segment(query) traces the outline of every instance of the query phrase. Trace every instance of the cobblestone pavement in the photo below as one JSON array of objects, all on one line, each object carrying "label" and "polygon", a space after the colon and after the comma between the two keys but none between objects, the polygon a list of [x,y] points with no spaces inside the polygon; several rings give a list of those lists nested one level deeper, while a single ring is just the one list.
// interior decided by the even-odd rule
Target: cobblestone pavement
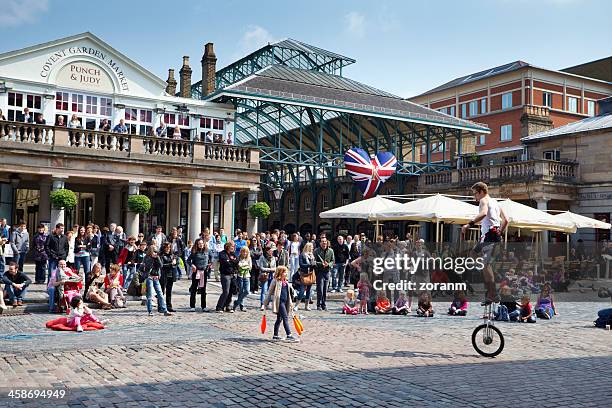
[{"label": "cobblestone pavement", "polygon": [[[481,307],[472,306],[468,317],[449,317],[441,313],[432,319],[398,316],[341,316],[339,303],[332,303],[329,312],[300,311],[306,331],[300,343],[272,342],[270,338],[274,316],[268,311],[268,332],[263,336],[259,331],[258,296],[249,296],[249,312],[229,314],[188,312],[187,282],[182,280],[175,287],[175,316],[148,316],[140,302],[131,302],[128,309],[97,312],[98,316],[111,321],[107,330],[82,333],[55,332],[45,329],[44,322],[58,316],[44,313],[0,316],[0,407],[43,406],[47,401],[7,398],[11,389],[64,389],[67,397],[52,402],[57,407],[86,407],[275,406],[318,407],[329,406],[415,406],[518,407],[534,405],[562,407],[610,406],[612,399],[612,332],[591,327],[597,310],[605,307],[606,303],[584,302],[558,302],[559,316],[550,321],[539,321],[535,324],[499,323],[507,343],[503,353],[495,359],[480,358],[471,347],[471,332],[480,322]],[[212,283],[207,304],[214,305],[218,296],[218,284]],[[445,310],[447,303],[433,303],[438,313]]]}]

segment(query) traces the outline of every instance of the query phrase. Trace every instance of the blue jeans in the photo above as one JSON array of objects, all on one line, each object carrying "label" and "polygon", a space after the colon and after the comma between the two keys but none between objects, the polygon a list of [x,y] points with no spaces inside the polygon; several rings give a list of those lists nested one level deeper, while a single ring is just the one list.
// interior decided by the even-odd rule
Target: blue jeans
[{"label": "blue jeans", "polygon": [[340,290],[343,286],[344,280],[344,276],[345,264],[343,263],[336,263],[333,268],[332,271],[332,280],[331,285],[332,289],[336,290]]},{"label": "blue jeans", "polygon": [[299,270],[299,256],[291,256],[290,259],[289,268],[290,266],[290,272],[289,277],[293,276],[294,273],[298,270]]},{"label": "blue jeans", "polygon": [[21,252],[17,254],[14,257],[13,261],[17,263],[19,272],[20,271],[23,272],[23,267],[26,256],[26,254],[25,252]]},{"label": "blue jeans", "polygon": [[317,307],[319,308],[326,309],[326,299],[329,282],[329,272],[320,272],[316,274],[317,294]]},{"label": "blue jeans", "polygon": [[5,272],[5,260],[4,256],[0,256],[0,276],[3,276]]},{"label": "blue jeans", "polygon": [[49,259],[47,275],[47,283],[50,281],[52,272],[53,271],[57,268],[59,260]]},{"label": "blue jeans", "polygon": [[80,269],[81,265],[83,266],[84,274],[83,276],[86,276],[90,271],[90,258],[88,254],[87,256],[83,256],[75,257],[75,265],[76,273],[79,274]]},{"label": "blue jeans", "polygon": [[55,293],[56,289],[53,285],[51,288],[48,288],[49,302],[48,300],[49,312],[52,313],[55,311]]},{"label": "blue jeans", "polygon": [[26,293],[27,292],[27,288],[20,289],[16,289],[12,284],[5,284],[5,289],[8,293],[10,302],[14,304],[15,300],[19,301],[23,301]]},{"label": "blue jeans", "polygon": [[123,268],[124,288],[127,289],[129,286],[135,275],[136,271],[136,266],[134,265],[124,265]]},{"label": "blue jeans", "polygon": [[155,291],[157,298],[157,304],[158,312],[163,313],[167,312],[166,304],[165,302],[160,283],[158,279],[147,278],[146,284],[147,309],[150,314],[152,311],[152,302],[153,292]]},{"label": "blue jeans", "polygon": [[306,305],[309,305],[312,295],[312,285],[305,285],[301,284],[299,287],[299,292],[297,297],[298,301],[298,305],[303,299],[306,303]]},{"label": "blue jeans", "polygon": [[[260,305],[263,305],[264,303],[265,298],[272,280],[272,277],[270,273],[268,276],[268,280],[262,283],[259,284],[261,284],[260,291],[261,289],[260,296]],[[266,273],[268,272],[263,272]]]},{"label": "blue jeans", "polygon": [[239,277],[238,279],[237,277],[237,283],[239,288],[239,292],[237,300],[234,303],[234,307],[240,306],[241,310],[245,305],[244,304],[244,300],[247,296],[250,290],[250,278],[243,278]]}]

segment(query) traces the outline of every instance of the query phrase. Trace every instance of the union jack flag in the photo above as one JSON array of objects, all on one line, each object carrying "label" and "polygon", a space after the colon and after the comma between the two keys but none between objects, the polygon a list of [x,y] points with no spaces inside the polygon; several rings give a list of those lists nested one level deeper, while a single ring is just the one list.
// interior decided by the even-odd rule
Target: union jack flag
[{"label": "union jack flag", "polygon": [[374,196],[380,185],[393,175],[397,164],[397,160],[393,154],[388,152],[380,152],[371,159],[367,152],[359,148],[352,148],[345,153],[344,157],[346,170],[352,178],[366,199]]}]

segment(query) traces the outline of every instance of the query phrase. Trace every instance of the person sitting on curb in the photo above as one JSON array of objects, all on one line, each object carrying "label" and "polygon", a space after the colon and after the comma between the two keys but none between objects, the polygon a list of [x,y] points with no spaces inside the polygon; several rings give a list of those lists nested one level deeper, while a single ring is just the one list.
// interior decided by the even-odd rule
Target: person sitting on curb
[{"label": "person sitting on curb", "polygon": [[8,267],[8,271],[3,275],[2,280],[5,285],[5,291],[7,292],[10,304],[14,307],[22,306],[24,301],[25,295],[27,291],[27,287],[32,283],[31,279],[24,273],[19,271],[16,262],[11,262]]},{"label": "person sitting on curb", "polygon": [[376,314],[388,314],[391,312],[392,308],[391,304],[385,293],[381,291],[382,292],[379,292],[377,297],[375,309]]},{"label": "person sitting on curb", "polygon": [[431,300],[431,295],[427,292],[422,292],[419,297],[417,313],[417,316],[422,317],[433,317],[434,312]]}]

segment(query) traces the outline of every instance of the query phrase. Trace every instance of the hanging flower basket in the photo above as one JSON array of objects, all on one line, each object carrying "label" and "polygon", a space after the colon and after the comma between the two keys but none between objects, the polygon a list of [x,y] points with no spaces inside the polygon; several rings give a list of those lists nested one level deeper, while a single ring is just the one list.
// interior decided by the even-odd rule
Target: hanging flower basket
[{"label": "hanging flower basket", "polygon": [[270,216],[271,212],[270,208],[268,204],[264,202],[257,202],[255,203],[249,207],[249,212],[253,218],[257,218],[266,219]]},{"label": "hanging flower basket", "polygon": [[77,206],[77,199],[76,194],[72,191],[68,189],[60,189],[50,192],[50,200],[53,207],[57,209],[62,209],[70,210]]},{"label": "hanging flower basket", "polygon": [[148,196],[142,195],[131,195],[128,199],[128,208],[130,212],[141,214],[146,214],[150,211],[151,207],[151,202]]}]

